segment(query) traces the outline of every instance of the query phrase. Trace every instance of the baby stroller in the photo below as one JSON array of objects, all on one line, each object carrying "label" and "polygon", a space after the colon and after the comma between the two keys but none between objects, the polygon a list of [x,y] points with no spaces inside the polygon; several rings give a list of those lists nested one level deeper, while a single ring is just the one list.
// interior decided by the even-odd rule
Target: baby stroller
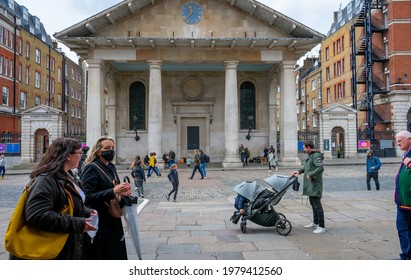
[{"label": "baby stroller", "polygon": [[284,214],[276,212],[274,208],[279,202],[288,189],[298,178],[295,176],[290,177],[278,175],[274,175],[264,180],[271,186],[267,188],[258,186],[255,181],[251,182],[247,182],[245,181],[234,187],[234,191],[248,200],[244,208],[245,212],[242,217],[241,221],[240,228],[243,233],[246,233],[246,229],[247,221],[249,220],[259,225],[266,227],[275,227],[278,234],[285,236],[289,234],[292,229],[292,225],[286,218]]}]

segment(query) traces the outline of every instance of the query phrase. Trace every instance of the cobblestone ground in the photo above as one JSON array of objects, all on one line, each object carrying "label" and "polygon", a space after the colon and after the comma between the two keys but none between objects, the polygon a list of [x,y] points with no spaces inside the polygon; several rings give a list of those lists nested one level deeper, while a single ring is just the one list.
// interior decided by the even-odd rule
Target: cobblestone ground
[{"label": "cobblestone ground", "polygon": [[[178,200],[202,199],[206,199],[230,197],[234,195],[232,188],[243,181],[255,181],[262,186],[267,184],[262,180],[274,174],[289,176],[293,169],[281,169],[278,171],[271,171],[263,169],[250,169],[244,168],[243,170],[233,171],[209,170],[206,179],[200,181],[200,175],[197,173],[192,181],[187,178],[191,175],[191,169],[179,169],[180,185],[178,195]],[[325,197],[329,193],[364,191],[366,189],[365,180],[365,167],[356,165],[351,166],[326,166],[324,173],[324,193]],[[28,175],[8,175],[5,180],[0,180],[0,208],[14,208],[22,189],[29,179]],[[172,189],[171,184],[166,177],[168,170],[163,170],[161,177],[153,177],[148,178],[144,186],[146,198],[155,201],[164,199],[166,194]],[[382,168],[379,174],[379,178],[382,190],[394,189],[394,177],[399,166],[395,164],[386,164]],[[121,176],[129,175],[129,170],[118,170]],[[290,196],[295,198],[294,192],[288,192],[285,197]],[[303,181],[300,175],[300,181]],[[373,181],[371,182],[373,188]]]},{"label": "cobblestone ground", "polygon": [[[293,170],[281,168],[278,172],[265,169],[246,168],[234,171],[208,170],[206,179],[200,181],[200,174],[196,174],[193,181],[188,179],[192,170],[184,168],[179,169],[180,187],[176,203],[165,201],[166,194],[172,189],[167,177],[168,170],[162,170],[162,177],[150,177],[145,184],[145,197],[151,201],[141,216],[141,241],[143,245],[143,259],[388,259],[396,257],[399,251],[395,228],[395,206],[393,202],[394,178],[399,164],[384,164],[379,174],[381,191],[377,192],[372,181],[372,191],[366,191],[365,174],[365,165],[326,166],[324,174],[324,190],[323,203],[326,219],[327,233],[319,239],[313,234],[308,234],[303,225],[310,221],[312,213],[306,198],[301,197],[301,192],[288,191],[276,207],[277,211],[286,215],[293,225],[292,235],[284,237],[273,234],[273,229],[268,229],[249,223],[248,235],[242,234],[238,225],[233,225],[228,219],[233,209],[232,203],[235,195],[232,188],[243,181],[255,181],[262,186],[267,184],[262,180],[274,174],[289,176]],[[28,181],[28,175],[8,175],[5,180],[0,180],[0,239],[4,241],[4,234],[11,214],[24,186]],[[0,259],[7,259],[3,241],[0,245]],[[120,176],[129,175],[130,170],[119,170]],[[136,258],[135,252],[129,252],[129,259]]]}]

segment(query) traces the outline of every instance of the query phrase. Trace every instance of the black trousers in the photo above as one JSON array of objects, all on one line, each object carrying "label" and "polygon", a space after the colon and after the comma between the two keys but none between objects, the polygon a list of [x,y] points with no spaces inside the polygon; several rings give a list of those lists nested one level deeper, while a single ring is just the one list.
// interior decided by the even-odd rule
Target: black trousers
[{"label": "black trousers", "polygon": [[325,228],[325,224],[324,213],[321,202],[321,198],[312,196],[309,196],[309,200],[311,207],[312,205],[313,217],[313,223],[319,225],[319,227]]},{"label": "black trousers", "polygon": [[371,183],[370,185],[371,178],[373,178],[375,183],[376,189],[376,190],[380,190],[380,186],[378,178],[378,172],[367,172],[367,189],[370,190],[371,190]]}]

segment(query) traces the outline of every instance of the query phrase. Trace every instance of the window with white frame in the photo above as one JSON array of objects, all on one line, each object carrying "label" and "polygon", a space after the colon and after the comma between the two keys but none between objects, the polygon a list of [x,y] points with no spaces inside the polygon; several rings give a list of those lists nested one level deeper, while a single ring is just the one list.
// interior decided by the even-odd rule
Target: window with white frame
[{"label": "window with white frame", "polygon": [[27,103],[27,93],[22,91],[20,94],[20,108],[22,109],[26,109]]},{"label": "window with white frame", "polygon": [[29,20],[28,15],[28,9],[24,7],[22,7],[23,13],[23,19],[27,21]]},{"label": "window with white frame", "polygon": [[311,90],[314,91],[316,90],[316,80],[315,79],[311,81]]},{"label": "window with white frame", "polygon": [[4,86],[2,88],[2,105],[4,106],[8,106],[9,104],[9,97],[10,89],[8,87]]},{"label": "window with white frame", "polygon": [[75,78],[75,71],[72,67],[71,71],[72,69],[71,74],[71,79],[74,80]]},{"label": "window with white frame", "polygon": [[295,78],[295,83],[298,84],[299,77],[298,73]]},{"label": "window with white frame", "polygon": [[75,96],[75,89],[73,85],[71,88],[71,96],[74,100]]},{"label": "window with white frame", "polygon": [[305,95],[305,89],[303,86],[301,89],[301,96],[304,97]]},{"label": "window with white frame", "polygon": [[62,102],[61,104],[62,98],[60,94],[58,94],[58,108],[61,108],[61,106]]},{"label": "window with white frame", "polygon": [[40,73],[36,71],[35,74],[35,86],[36,88],[40,88],[41,82],[41,75]]},{"label": "window with white frame", "polygon": [[314,96],[312,99],[312,107],[313,109],[317,108],[316,103],[316,99]]},{"label": "window with white frame", "polygon": [[28,84],[29,84],[30,74],[30,69],[27,65],[26,69],[25,78],[25,83]]},{"label": "window with white frame", "polygon": [[30,56],[30,44],[28,43],[26,43],[26,58],[29,58]]},{"label": "window with white frame", "polygon": [[0,55],[0,75],[4,74],[3,73],[3,56]]},{"label": "window with white frame", "polygon": [[38,96],[36,96],[35,99],[35,105],[37,106],[41,104],[41,98]]},{"label": "window with white frame", "polygon": [[58,69],[57,75],[58,73],[58,83],[61,83],[61,76],[62,72],[60,66]]},{"label": "window with white frame", "polygon": [[331,95],[330,88],[327,88],[326,92],[327,90],[327,103],[330,103],[331,101]]},{"label": "window with white frame", "polygon": [[37,64],[40,64],[41,62],[41,52],[40,50],[36,48],[35,53],[35,60]]},{"label": "window with white frame", "polygon": [[314,115],[313,117],[312,122],[312,127],[317,127],[317,119]]},{"label": "window with white frame", "polygon": [[9,77],[12,78],[13,76],[13,72],[14,74],[13,70],[14,64],[13,60],[10,59],[9,62]]},{"label": "window with white frame", "polygon": [[18,77],[18,81],[22,81],[22,64],[19,64],[18,67],[18,76],[17,79]]},{"label": "window with white frame", "polygon": [[298,87],[295,92],[296,99],[298,100],[299,98],[299,92]]}]

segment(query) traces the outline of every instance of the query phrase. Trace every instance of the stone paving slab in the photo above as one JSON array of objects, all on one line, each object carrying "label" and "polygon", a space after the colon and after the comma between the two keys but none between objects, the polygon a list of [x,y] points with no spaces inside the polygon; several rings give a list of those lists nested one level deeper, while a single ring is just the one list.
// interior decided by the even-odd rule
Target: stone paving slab
[{"label": "stone paving slab", "polygon": [[[395,173],[398,167],[396,164],[384,164],[380,172],[381,191],[367,191],[365,185],[365,168],[353,165],[327,166],[324,173],[324,195],[322,201],[324,206],[327,232],[320,235],[313,234],[311,229],[302,227],[311,221],[312,211],[307,198],[302,196],[300,192],[289,190],[275,207],[276,211],[284,214],[293,226],[289,236],[280,236],[273,227],[268,229],[248,221],[246,234],[241,232],[239,224],[235,225],[230,222],[229,218],[233,211],[233,203],[236,194],[232,191],[233,187],[245,180],[256,180],[258,184],[264,185],[263,179],[273,174],[291,175],[292,169],[280,168],[279,173],[261,169],[248,169],[228,171],[209,170],[205,180],[187,180],[191,170],[181,171],[181,190],[178,194],[176,202],[166,201],[165,196],[171,188],[166,176],[148,178],[145,188],[145,193],[150,202],[139,215],[140,240],[143,259],[148,260],[285,260],[357,260],[394,259],[398,256],[399,248],[397,233],[395,227],[396,210],[393,199]],[[0,238],[4,241],[4,234],[14,207],[28,178],[27,175],[16,175],[0,181]],[[138,259],[127,232],[125,232],[129,259]],[[0,259],[7,260],[8,256],[4,249],[4,242],[0,242]],[[120,170],[120,176],[128,174],[129,170]]]}]

